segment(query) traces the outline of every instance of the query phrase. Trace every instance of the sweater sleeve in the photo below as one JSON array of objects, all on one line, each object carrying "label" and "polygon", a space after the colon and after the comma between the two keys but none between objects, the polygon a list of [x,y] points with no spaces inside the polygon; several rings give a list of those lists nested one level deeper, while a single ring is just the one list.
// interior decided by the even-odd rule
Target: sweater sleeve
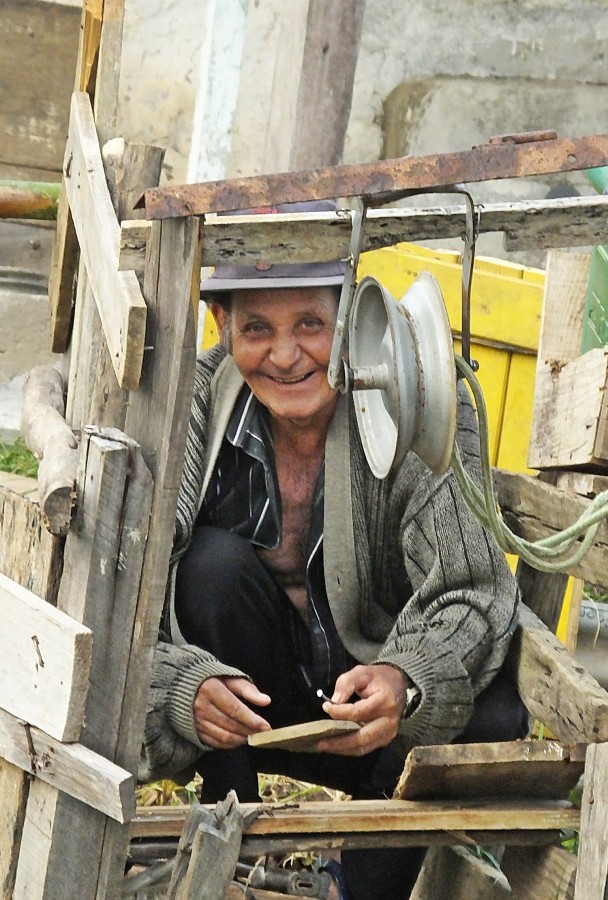
[{"label": "sweater sleeve", "polygon": [[202,682],[211,677],[248,677],[239,670],[220,664],[210,653],[192,645],[177,646],[161,641],[156,646],[153,672],[149,696],[143,744],[138,775],[140,781],[148,781],[161,777],[175,777],[194,763],[208,748],[200,742],[194,728],[193,711],[194,700]]},{"label": "sweater sleeve", "polygon": [[[413,592],[405,604],[376,661],[394,665],[406,673],[421,691],[421,701],[415,713],[402,722],[400,733],[407,746],[449,742],[463,730],[471,717],[475,698],[490,682],[502,665],[517,622],[519,595],[517,584],[500,549],[466,506],[451,471],[437,479],[421,462],[409,459],[404,493],[408,500],[400,522],[399,543],[404,566]],[[475,426],[465,406],[460,429],[461,454],[474,477],[477,471]]]}]

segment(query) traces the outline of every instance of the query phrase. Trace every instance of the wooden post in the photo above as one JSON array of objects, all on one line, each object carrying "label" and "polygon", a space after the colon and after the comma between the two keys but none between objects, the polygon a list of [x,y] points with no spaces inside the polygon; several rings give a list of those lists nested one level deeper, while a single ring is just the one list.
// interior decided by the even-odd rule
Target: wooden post
[{"label": "wooden post", "polygon": [[608,892],[608,857],[606,850],[608,843],[608,779],[606,775],[608,764],[608,743],[590,745],[587,752],[584,787],[581,812],[581,823],[578,868],[574,898],[578,900],[604,900]]},{"label": "wooden post", "polygon": [[206,810],[196,830],[192,843],[192,851],[187,873],[177,892],[177,900],[188,900],[193,897],[199,900],[216,900],[223,897],[230,883],[233,879],[240,850],[243,827],[243,814],[234,791],[230,791],[226,799],[218,803],[213,814]]}]

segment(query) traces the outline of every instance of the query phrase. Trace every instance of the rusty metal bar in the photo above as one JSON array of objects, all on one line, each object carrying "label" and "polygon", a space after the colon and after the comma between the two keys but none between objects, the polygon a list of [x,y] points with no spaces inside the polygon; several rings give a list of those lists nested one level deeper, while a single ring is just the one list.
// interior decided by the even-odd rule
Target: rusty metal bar
[{"label": "rusty metal bar", "polygon": [[359,196],[363,197],[368,205],[379,205],[396,200],[413,191],[445,188],[458,184],[580,170],[608,164],[608,134],[566,139],[519,140],[519,136],[511,135],[508,140],[500,140],[459,152],[379,161],[371,163],[241,178],[198,184],[149,188],[137,205],[145,206],[147,219],[177,218],[213,212],[223,212],[297,201]]}]

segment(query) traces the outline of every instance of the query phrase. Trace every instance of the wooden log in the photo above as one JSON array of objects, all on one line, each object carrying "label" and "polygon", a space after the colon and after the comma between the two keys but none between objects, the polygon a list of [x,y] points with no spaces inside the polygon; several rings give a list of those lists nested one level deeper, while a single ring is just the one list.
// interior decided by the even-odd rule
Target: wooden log
[{"label": "wooden log", "polygon": [[62,376],[55,368],[48,366],[38,366],[28,372],[24,382],[24,396],[21,420],[21,430],[28,447],[40,461],[38,471],[39,501],[45,527],[54,535],[66,535],[69,528],[75,499],[75,483],[78,460],[78,442],[64,419],[65,412]]},{"label": "wooden log", "polygon": [[608,744],[604,743],[588,747],[581,813],[580,839],[578,857],[578,869],[574,900],[604,900],[608,891],[608,857],[605,849],[608,844],[608,782],[606,775],[608,760]]},{"label": "wooden log", "polygon": [[72,97],[70,123],[66,148],[65,178],[66,190],[81,252],[93,291],[119,385],[126,389],[137,389],[140,379],[145,335],[146,307],[134,273],[118,272],[116,268],[120,229],[113,209],[108,191],[91,108],[88,95],[76,92]]},{"label": "wooden log", "polygon": [[428,850],[421,872],[411,895],[411,900],[473,900],[499,900],[513,896],[504,874],[486,860],[474,854],[471,849],[452,847],[443,847]]},{"label": "wooden log", "polygon": [[[494,476],[499,503],[506,523],[518,535],[528,540],[535,541],[552,535],[573,524],[588,508],[591,501],[577,494],[565,492],[536,478],[520,473],[510,473],[504,470],[495,469]],[[608,555],[606,551],[608,543],[608,524],[603,520],[596,534],[594,542],[582,560],[568,569],[568,574],[594,584],[608,584]]]},{"label": "wooden log", "polygon": [[514,897],[518,900],[573,900],[577,868],[577,856],[560,847],[548,847],[506,848],[501,860],[501,868],[508,880]]},{"label": "wooden log", "polygon": [[0,614],[3,624],[0,639],[0,705],[8,712],[44,730],[58,741],[78,741],[83,721],[91,659],[92,638],[90,630],[5,576],[0,574]]},{"label": "wooden log", "polygon": [[187,900],[193,896],[201,900],[214,900],[223,897],[234,876],[240,850],[243,827],[243,812],[234,791],[230,791],[226,799],[218,803],[212,813],[205,809],[194,836],[190,861],[186,875],[177,892],[177,900]]},{"label": "wooden log", "polygon": [[520,589],[523,602],[536,614],[552,633],[556,633],[562,609],[565,591],[568,583],[568,576],[562,572],[551,573],[541,572],[520,559],[517,564],[516,575]]},{"label": "wooden log", "polygon": [[114,764],[80,744],[59,742],[38,728],[34,727],[0,709],[0,757],[13,765],[122,823],[129,822],[135,812],[134,781],[132,774]]},{"label": "wooden log", "polygon": [[0,487],[0,572],[9,577],[33,593],[55,605],[62,568],[63,548],[63,540],[50,534],[43,525],[42,514],[38,503],[29,497],[24,497]]},{"label": "wooden log", "polygon": [[204,816],[209,816],[209,811],[200,804],[192,804],[187,811],[179,841],[169,886],[167,892],[166,900],[176,900],[180,888],[187,873],[190,862],[193,841],[199,825],[203,820]]},{"label": "wooden log", "polygon": [[509,742],[416,747],[409,753],[394,796],[406,800],[485,797],[490,798],[508,797],[566,799],[577,783],[584,769],[586,745],[564,746],[554,741],[525,740]]},{"label": "wooden log", "polygon": [[563,743],[581,743],[601,742],[608,739],[608,693],[572,657],[561,643],[532,612],[522,605],[520,613],[520,622],[508,654],[507,664],[517,683],[520,695],[531,715],[549,728],[554,736]]},{"label": "wooden log", "polygon": [[[348,255],[351,229],[350,216],[340,213],[281,214],[250,216],[206,216],[202,265],[253,264],[260,261],[274,263],[320,261],[341,258]],[[608,229],[608,196],[592,196],[540,201],[482,204],[477,209],[480,233],[503,232],[511,250],[587,245],[605,242]],[[363,251],[368,251],[401,243],[464,237],[465,206],[387,208],[367,210],[362,242]],[[122,222],[118,266],[122,270],[143,271],[150,223],[137,220]]]}]

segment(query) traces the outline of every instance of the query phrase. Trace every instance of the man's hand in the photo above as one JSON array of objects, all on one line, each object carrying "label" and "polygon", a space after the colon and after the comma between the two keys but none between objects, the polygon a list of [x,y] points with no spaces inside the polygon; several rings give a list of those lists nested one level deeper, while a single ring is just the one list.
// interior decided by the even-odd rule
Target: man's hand
[{"label": "man's hand", "polygon": [[[358,665],[342,675],[337,679],[331,703],[323,703],[323,708],[332,718],[355,721],[363,725],[359,731],[342,736],[320,740],[316,747],[318,751],[354,756],[364,755],[389,744],[396,735],[399,722],[406,705],[407,676],[401,671],[391,666],[382,664],[371,666]],[[346,702],[355,693],[361,698],[353,703]]]},{"label": "man's hand", "polygon": [[269,730],[269,723],[250,709],[243,700],[258,706],[266,706],[270,704],[271,698],[257,689],[253,683],[242,677],[215,678],[207,678],[200,686],[193,704],[194,724],[199,739],[206,745],[215,749],[232,749],[246,743],[248,734]]}]

